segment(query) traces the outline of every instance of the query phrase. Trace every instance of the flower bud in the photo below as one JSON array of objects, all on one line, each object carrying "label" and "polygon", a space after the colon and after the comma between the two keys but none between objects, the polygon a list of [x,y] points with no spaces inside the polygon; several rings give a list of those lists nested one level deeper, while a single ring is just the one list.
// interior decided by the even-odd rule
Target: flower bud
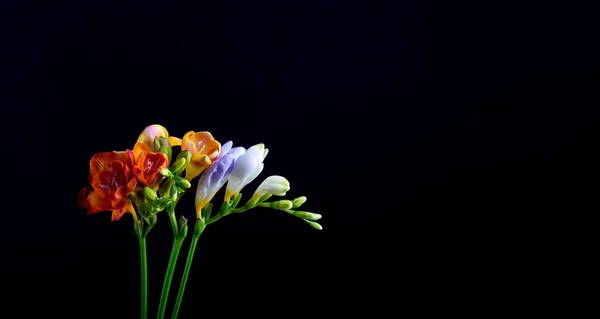
[{"label": "flower bud", "polygon": [[192,154],[190,151],[186,150],[182,150],[178,155],[176,159],[177,160],[181,158],[185,159],[186,164],[187,163],[190,163],[192,159]]},{"label": "flower bud", "polygon": [[144,196],[146,200],[152,202],[156,200],[157,198],[157,196],[154,190],[149,187],[145,186],[143,192],[144,192]]},{"label": "flower bud", "polygon": [[293,205],[292,208],[297,208],[299,207],[306,202],[307,198],[308,197],[302,196],[297,198],[292,201]]},{"label": "flower bud", "polygon": [[179,186],[184,189],[187,189],[191,187],[191,183],[187,180],[183,178],[177,177],[176,176],[176,181]]},{"label": "flower bud", "polygon": [[151,151],[155,153],[156,152],[158,152],[161,146],[160,141],[158,136],[155,136],[155,137],[152,143],[151,147]]},{"label": "flower bud", "polygon": [[176,202],[179,194],[179,193],[175,184],[176,183],[172,183],[171,185],[170,192],[170,196],[172,201]]},{"label": "flower bud", "polygon": [[168,177],[173,175],[171,171],[167,168],[161,168],[160,170],[160,174],[163,176]]},{"label": "flower bud", "polygon": [[179,238],[182,239],[186,237],[188,230],[187,219],[183,216],[182,215],[179,221]]},{"label": "flower bud", "polygon": [[187,163],[185,159],[186,158],[179,157],[173,164],[172,169],[174,174],[178,174],[186,168]]},{"label": "flower bud", "polygon": [[284,196],[290,188],[290,183],[284,177],[280,176],[269,176],[260,184],[255,192],[253,197],[259,198],[266,194],[271,194],[277,196]]},{"label": "flower bud", "polygon": [[159,187],[159,193],[161,197],[165,197],[169,196],[169,193],[174,183],[172,178],[168,178],[163,180]]},{"label": "flower bud", "polygon": [[281,201],[271,202],[270,204],[270,208],[272,208],[280,210],[288,210],[292,208],[293,206],[292,201],[288,200],[279,200]]},{"label": "flower bud", "polygon": [[321,225],[315,222],[311,221],[305,219],[304,221],[308,223],[309,225],[315,229],[320,230],[324,229],[323,228]]},{"label": "flower bud", "polygon": [[293,215],[303,219],[315,221],[320,219],[323,217],[319,214],[318,214],[302,211],[293,211],[292,213]]},{"label": "flower bud", "polygon": [[[158,150],[166,155],[169,163],[171,162],[172,154],[172,148],[168,138],[163,136],[159,136],[155,137],[155,141],[159,140],[158,141],[159,146]],[[154,146],[153,144],[153,148],[154,150]]]}]

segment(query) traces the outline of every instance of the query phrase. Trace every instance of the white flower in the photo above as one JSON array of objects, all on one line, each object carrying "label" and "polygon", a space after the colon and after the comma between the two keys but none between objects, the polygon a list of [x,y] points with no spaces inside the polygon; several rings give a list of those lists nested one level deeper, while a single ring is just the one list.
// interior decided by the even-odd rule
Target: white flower
[{"label": "white flower", "polygon": [[260,174],[264,167],[263,161],[268,153],[268,149],[264,148],[264,144],[258,144],[249,148],[243,155],[239,156],[235,162],[234,166],[228,181],[225,197],[225,201],[228,202],[232,196],[239,194],[242,189],[256,178]]},{"label": "white flower", "polygon": [[285,178],[281,176],[274,175],[266,178],[258,187],[253,196],[253,198],[257,199],[267,194],[278,196],[284,196],[289,189],[290,189],[290,185],[289,181]]}]

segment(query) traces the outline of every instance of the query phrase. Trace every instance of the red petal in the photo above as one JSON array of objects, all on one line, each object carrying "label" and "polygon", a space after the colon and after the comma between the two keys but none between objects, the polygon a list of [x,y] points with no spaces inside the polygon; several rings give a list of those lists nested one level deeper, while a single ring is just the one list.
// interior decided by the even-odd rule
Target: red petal
[{"label": "red petal", "polygon": [[120,209],[116,209],[112,211],[111,221],[116,221],[120,219],[125,213],[130,213],[134,219],[136,221],[137,221],[137,217],[135,211],[135,210],[131,202],[132,201],[127,200],[124,206]]},{"label": "red petal", "polygon": [[127,195],[131,194],[137,185],[137,180],[134,178],[132,178],[127,184]]},{"label": "red petal", "polygon": [[111,203],[107,199],[100,197],[98,193],[94,191],[94,192],[90,193],[88,197],[87,198],[87,203],[88,213],[93,213],[110,210],[112,207]]}]

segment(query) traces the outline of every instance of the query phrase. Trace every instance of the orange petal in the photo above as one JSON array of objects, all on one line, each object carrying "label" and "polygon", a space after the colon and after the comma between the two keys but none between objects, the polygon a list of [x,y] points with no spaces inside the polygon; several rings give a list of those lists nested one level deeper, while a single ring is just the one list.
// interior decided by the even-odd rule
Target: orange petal
[{"label": "orange petal", "polygon": [[131,201],[127,200],[125,204],[121,209],[117,209],[113,210],[112,211],[111,221],[117,221],[126,213],[131,213],[133,218],[136,223],[138,219]]},{"label": "orange petal", "polygon": [[136,143],[133,150],[133,154],[136,159],[138,159],[141,154],[145,152],[148,153],[150,152],[150,146],[140,142]]},{"label": "orange petal", "polygon": [[127,195],[131,194],[134,190],[137,185],[137,181],[136,178],[132,178],[127,184]]},{"label": "orange petal", "polygon": [[133,178],[125,185],[120,186],[115,192],[113,196],[117,199],[123,199],[130,195],[131,193],[134,189],[136,185],[136,180],[137,179]]},{"label": "orange petal", "polygon": [[105,198],[102,198],[98,193],[94,191],[88,195],[87,200],[88,210],[88,214],[104,211],[106,211],[112,209],[112,207],[109,200]]},{"label": "orange petal", "polygon": [[114,151],[112,152],[104,152],[98,153],[93,156],[90,161],[90,174],[95,175],[102,171],[106,169],[107,164],[115,161],[119,161],[125,164],[130,164],[131,158],[129,152],[125,151]]},{"label": "orange petal", "polygon": [[147,183],[145,179],[145,176],[143,172],[143,169],[138,166],[135,166],[134,170],[134,174],[135,176],[142,184],[146,185]]}]

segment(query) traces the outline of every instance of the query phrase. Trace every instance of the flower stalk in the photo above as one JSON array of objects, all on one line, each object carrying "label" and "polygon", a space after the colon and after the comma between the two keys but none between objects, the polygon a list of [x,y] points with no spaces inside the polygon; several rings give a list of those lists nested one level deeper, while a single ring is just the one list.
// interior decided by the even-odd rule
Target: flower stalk
[{"label": "flower stalk", "polygon": [[171,319],[176,319],[179,313],[180,307],[182,302],[185,289],[191,268],[196,247],[198,240],[200,237],[206,226],[206,225],[201,219],[196,220],[193,234],[185,266],[180,285],[172,315]]},{"label": "flower stalk", "polygon": [[174,231],[174,240],[163,284],[157,317],[159,319],[163,319],[165,314],[171,284],[178,257],[184,240],[187,234],[187,220],[183,216],[179,224],[177,224],[174,210],[175,204],[168,205],[166,209]]}]

